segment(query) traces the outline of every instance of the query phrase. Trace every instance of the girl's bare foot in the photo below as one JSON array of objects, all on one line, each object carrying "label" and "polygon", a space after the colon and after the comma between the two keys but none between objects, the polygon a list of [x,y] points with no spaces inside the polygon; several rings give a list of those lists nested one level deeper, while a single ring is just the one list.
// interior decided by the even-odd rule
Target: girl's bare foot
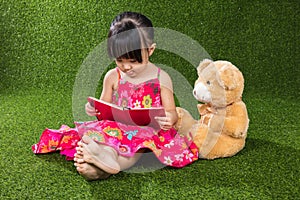
[{"label": "girl's bare foot", "polygon": [[87,136],[83,136],[82,138],[82,142],[77,143],[80,145],[76,148],[77,152],[77,159],[75,155],[74,161],[78,164],[81,164],[86,163],[91,164],[101,169],[110,174],[115,174],[119,172],[120,172],[120,166],[117,161],[117,153],[113,148],[104,145],[98,144],[91,138]]},{"label": "girl's bare foot", "polygon": [[87,163],[77,163],[77,160],[83,157],[81,156],[83,155],[78,154],[78,151],[74,156],[74,164],[76,167],[76,169],[80,175],[82,175],[85,179],[89,181],[101,179],[105,179],[109,177],[112,174],[107,173],[91,164]]},{"label": "girl's bare foot", "polygon": [[91,181],[100,179],[104,179],[108,178],[111,174],[108,173],[96,167],[91,164],[85,163],[74,163],[74,164],[76,167],[76,169],[80,175],[82,175],[86,180]]}]

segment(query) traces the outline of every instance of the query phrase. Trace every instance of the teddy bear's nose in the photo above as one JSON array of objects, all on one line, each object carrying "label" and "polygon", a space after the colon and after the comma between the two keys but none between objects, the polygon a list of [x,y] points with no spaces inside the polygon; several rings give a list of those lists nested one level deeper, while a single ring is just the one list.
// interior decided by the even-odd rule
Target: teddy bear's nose
[{"label": "teddy bear's nose", "polygon": [[196,97],[196,90],[193,90],[193,93]]}]

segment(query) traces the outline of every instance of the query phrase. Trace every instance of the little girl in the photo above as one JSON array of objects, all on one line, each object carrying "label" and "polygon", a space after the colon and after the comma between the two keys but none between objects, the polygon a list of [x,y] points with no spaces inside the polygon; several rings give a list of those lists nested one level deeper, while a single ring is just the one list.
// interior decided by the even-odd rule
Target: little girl
[{"label": "little girl", "polygon": [[[114,59],[117,67],[108,71],[103,80],[103,88],[100,98],[101,100],[121,106],[146,108],[153,107],[164,107],[166,113],[165,117],[157,117],[155,118],[160,126],[160,131],[151,127],[128,125],[113,121],[105,120],[76,123],[76,131],[81,139],[78,143],[74,157],[74,164],[78,172],[84,177],[89,180],[104,179],[111,175],[131,167],[138,161],[142,154],[146,149],[150,149],[161,162],[169,166],[178,167],[182,167],[198,159],[198,150],[194,143],[183,136],[180,136],[172,126],[177,122],[177,116],[173,94],[172,81],[168,74],[153,64],[149,60],[155,49],[156,45],[154,42],[154,29],[150,20],[145,16],[141,14],[133,12],[124,12],[117,16],[111,24],[108,36],[108,53],[110,57]],[[87,114],[91,116],[102,115],[93,107],[88,102],[85,107]]]}]

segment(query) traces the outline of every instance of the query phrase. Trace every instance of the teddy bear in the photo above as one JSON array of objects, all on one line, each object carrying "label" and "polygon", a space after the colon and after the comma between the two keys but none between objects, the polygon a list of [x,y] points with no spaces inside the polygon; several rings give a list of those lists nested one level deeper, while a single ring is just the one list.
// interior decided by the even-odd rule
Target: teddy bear
[{"label": "teddy bear", "polygon": [[197,106],[200,116],[200,120],[195,120],[186,109],[179,107],[176,108],[179,119],[175,126],[179,134],[186,135],[191,135],[193,141],[197,146],[199,150],[199,158],[208,159],[212,159],[226,157],[230,157],[236,154],[244,148],[248,130],[249,120],[245,103],[242,100],[242,95],[244,87],[244,79],[240,70],[230,62],[226,61],[214,61],[206,59],[201,62],[197,68],[198,78],[195,82],[193,93],[194,97],[200,102]]}]

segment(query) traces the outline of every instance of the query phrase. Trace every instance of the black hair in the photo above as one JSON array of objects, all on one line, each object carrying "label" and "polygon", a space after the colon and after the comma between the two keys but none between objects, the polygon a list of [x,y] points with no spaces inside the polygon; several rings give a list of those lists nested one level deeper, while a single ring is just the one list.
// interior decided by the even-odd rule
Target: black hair
[{"label": "black hair", "polygon": [[132,59],[136,60],[140,63],[142,63],[143,59],[142,53],[142,49],[148,49],[153,43],[154,35],[154,31],[152,23],[150,19],[143,15],[139,13],[133,12],[124,12],[115,17],[115,18],[111,24],[108,36],[107,47],[109,56],[114,59]]}]

